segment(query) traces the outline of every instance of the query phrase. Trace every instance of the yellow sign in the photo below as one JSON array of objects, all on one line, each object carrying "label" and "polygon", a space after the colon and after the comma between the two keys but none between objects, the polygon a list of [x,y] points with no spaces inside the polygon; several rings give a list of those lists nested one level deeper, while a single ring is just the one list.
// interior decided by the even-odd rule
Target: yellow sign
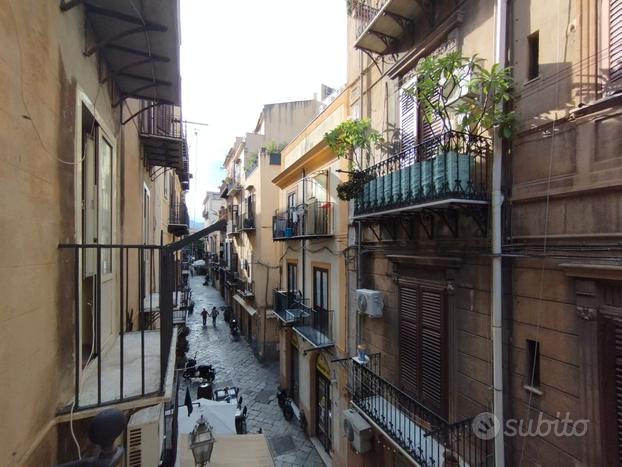
[{"label": "yellow sign", "polygon": [[317,371],[330,380],[331,376],[330,367],[326,359],[322,353],[321,352],[318,356],[316,363],[316,367]]}]

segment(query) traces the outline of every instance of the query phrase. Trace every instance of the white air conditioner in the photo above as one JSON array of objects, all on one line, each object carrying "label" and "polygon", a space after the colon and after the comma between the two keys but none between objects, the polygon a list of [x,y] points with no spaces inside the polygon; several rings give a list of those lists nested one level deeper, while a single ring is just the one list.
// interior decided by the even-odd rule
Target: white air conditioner
[{"label": "white air conditioner", "polygon": [[348,409],[343,412],[344,433],[346,437],[351,443],[353,448],[357,453],[362,454],[371,450],[372,446],[372,440],[373,434],[371,426],[355,409]]},{"label": "white air conditioner", "polygon": [[357,301],[357,310],[359,313],[367,315],[374,318],[378,318],[382,316],[384,304],[383,293],[379,291],[367,289],[356,289]]},{"label": "white air conditioner", "polygon": [[163,404],[154,406],[139,410],[131,416],[127,426],[127,436],[126,467],[156,467],[160,464],[160,460],[163,446],[164,436],[164,415]]}]

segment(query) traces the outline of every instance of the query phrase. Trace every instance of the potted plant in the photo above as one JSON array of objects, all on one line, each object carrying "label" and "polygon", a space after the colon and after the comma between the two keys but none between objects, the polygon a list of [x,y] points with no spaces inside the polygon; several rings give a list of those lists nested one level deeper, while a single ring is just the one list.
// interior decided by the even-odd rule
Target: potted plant
[{"label": "potted plant", "polygon": [[[473,182],[473,173],[478,160],[472,153],[472,147],[486,140],[496,128],[498,136],[506,139],[511,137],[515,118],[513,112],[505,112],[502,105],[512,99],[513,82],[510,69],[495,64],[490,69],[486,69],[482,60],[476,56],[466,57],[457,52],[451,52],[446,54],[430,56],[421,60],[417,67],[417,79],[415,85],[403,91],[417,100],[432,133],[432,139],[422,161],[415,163],[424,165],[419,169],[411,169],[411,190],[427,196],[434,192],[449,191],[462,191]],[[420,172],[421,179],[413,179],[412,172]],[[441,133],[434,133],[440,121]]]},{"label": "potted plant", "polygon": [[330,148],[338,158],[344,158],[348,160],[348,169],[349,179],[337,185],[337,192],[339,199],[347,201],[357,197],[375,176],[362,170],[363,160],[369,161],[372,145],[380,144],[383,140],[381,134],[371,127],[370,119],[345,120],[332,130],[324,135],[324,139]]}]

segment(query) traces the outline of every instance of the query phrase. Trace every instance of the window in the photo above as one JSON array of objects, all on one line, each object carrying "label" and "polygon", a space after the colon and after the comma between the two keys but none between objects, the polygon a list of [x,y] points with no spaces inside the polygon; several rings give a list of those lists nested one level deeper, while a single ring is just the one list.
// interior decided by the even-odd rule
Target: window
[{"label": "window", "polygon": [[609,0],[609,22],[608,26],[609,30],[608,38],[609,46],[609,77],[611,82],[622,82],[622,0]]},{"label": "window", "polygon": [[427,407],[446,417],[447,411],[447,386],[448,382],[447,373],[447,328],[446,291],[440,283],[437,287],[408,282],[399,288],[399,368],[401,389],[410,394]]},{"label": "window", "polygon": [[528,72],[527,76],[528,80],[536,79],[539,75],[539,31],[537,31],[528,36]]},{"label": "window", "polygon": [[287,262],[287,290],[290,292],[296,292],[298,287],[297,286],[297,263],[291,263]]},{"label": "window", "polygon": [[281,163],[281,153],[270,153],[269,156],[269,164],[272,165],[280,165]]},{"label": "window", "polygon": [[528,369],[527,380],[527,385],[532,388],[540,388],[540,355],[539,342],[534,340],[528,339],[527,342],[527,357],[528,359],[526,368]]},{"label": "window", "polygon": [[417,107],[416,102],[414,97],[404,91],[410,88],[415,84],[415,80],[413,79],[404,84],[400,89],[399,97],[401,140],[402,148],[405,149],[414,145],[416,141],[416,133],[417,127],[416,123]]},{"label": "window", "polygon": [[[113,193],[112,170],[113,166],[112,147],[108,141],[100,133],[98,153],[99,158],[98,197],[98,243],[105,244],[112,244],[112,207]],[[102,274],[107,274],[112,272],[112,250],[103,248],[101,258]]]},{"label": "window", "polygon": [[329,307],[329,288],[328,281],[329,271],[324,268],[313,267],[313,307],[315,311],[313,314],[312,326],[324,335],[329,335],[330,328]]}]

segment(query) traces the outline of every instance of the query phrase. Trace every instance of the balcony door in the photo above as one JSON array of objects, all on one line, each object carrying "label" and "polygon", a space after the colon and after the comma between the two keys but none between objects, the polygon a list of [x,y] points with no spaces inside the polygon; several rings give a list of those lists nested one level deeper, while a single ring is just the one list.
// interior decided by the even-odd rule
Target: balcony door
[{"label": "balcony door", "polygon": [[287,291],[291,293],[295,293],[298,289],[297,274],[297,263],[287,262]]},{"label": "balcony door", "polygon": [[313,267],[313,307],[315,311],[313,315],[313,327],[325,335],[328,335],[328,329],[329,285],[329,273],[328,269],[317,267]]},{"label": "balcony door", "polygon": [[430,409],[442,416],[447,416],[447,354],[447,327],[446,292],[441,283],[437,286],[429,283],[421,284],[408,282],[401,285],[399,289],[399,356],[400,388]]}]

